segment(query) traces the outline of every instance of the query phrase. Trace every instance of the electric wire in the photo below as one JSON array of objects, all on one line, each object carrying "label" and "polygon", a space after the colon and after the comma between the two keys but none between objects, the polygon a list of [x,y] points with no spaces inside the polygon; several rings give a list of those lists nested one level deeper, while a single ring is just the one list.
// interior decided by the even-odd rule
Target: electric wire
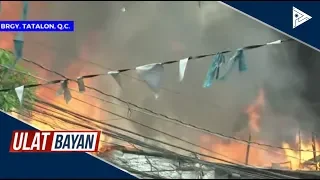
[{"label": "electric wire", "polygon": [[[174,145],[158,140],[148,137],[135,133],[131,131],[125,130],[121,128],[117,127],[117,128],[130,133],[144,138],[147,139],[161,143],[178,149],[184,150],[184,151],[196,154],[198,154],[201,156],[202,156],[218,160],[224,162],[236,165],[241,166],[241,165],[233,163],[229,161],[224,160],[219,158],[217,158],[203,154],[199,153]],[[107,136],[111,136],[117,138],[126,137],[116,132],[106,129],[102,127],[96,126],[97,128],[102,129],[103,132],[106,133]],[[282,177],[291,178],[295,178],[293,177],[270,172],[259,169],[254,169],[257,171],[263,171],[264,173],[276,175],[280,176],[280,178]],[[61,117],[59,117],[70,123],[78,124],[79,125],[87,128],[92,129],[92,127],[87,125],[83,125],[76,123],[78,122],[71,122]],[[31,110],[34,111],[41,113],[49,114],[56,118],[60,118],[46,112],[42,112],[35,109]],[[173,152],[171,151],[171,153],[175,153]],[[117,137],[114,136],[116,135]],[[170,150],[165,150],[168,151]],[[95,129],[94,127],[93,129]],[[152,145],[151,147],[153,147]],[[157,148],[159,148],[158,146]],[[249,168],[248,166],[247,168]]]},{"label": "electric wire", "polygon": [[[183,126],[187,127],[207,133],[223,138],[234,140],[238,142],[243,144],[247,144],[249,143],[252,145],[259,145],[254,147],[262,149],[258,146],[264,146],[266,147],[280,149],[285,150],[289,150],[299,152],[297,151],[306,152],[315,152],[312,150],[307,150],[301,149],[297,150],[292,148],[286,148],[278,146],[275,146],[267,144],[249,141],[237,138],[232,136],[228,136],[221,133],[213,132],[209,130],[202,128],[192,124],[186,123],[180,120],[176,119],[175,119],[174,123],[177,123]],[[117,116],[116,114],[111,112],[107,110],[103,110],[113,115]],[[38,77],[34,76],[29,73],[25,73],[26,75],[31,76],[37,78],[40,78]],[[130,119],[123,116],[121,116],[121,115],[117,117],[120,117],[127,120]],[[84,103],[86,103],[85,101],[75,98],[76,99]],[[12,69],[9,69],[17,72],[21,72],[20,71]],[[45,79],[41,78],[39,79],[46,81]],[[7,67],[5,66],[4,66],[0,64],[0,66]],[[92,107],[96,106],[91,104]],[[133,122],[138,123],[136,122],[131,120],[131,122]],[[297,158],[292,156],[291,158]],[[171,121],[172,122],[170,118],[169,121]],[[264,150],[267,150],[265,149],[261,148]],[[101,109],[102,111],[102,108],[98,108]],[[320,151],[316,151],[319,152],[320,152]]]}]

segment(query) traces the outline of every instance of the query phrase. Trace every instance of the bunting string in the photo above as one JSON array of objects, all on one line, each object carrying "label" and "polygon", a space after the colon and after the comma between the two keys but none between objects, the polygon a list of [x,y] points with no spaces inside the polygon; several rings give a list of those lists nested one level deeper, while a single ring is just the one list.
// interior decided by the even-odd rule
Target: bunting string
[{"label": "bunting string", "polygon": [[[86,88],[90,88],[84,84],[84,79],[94,78],[100,76],[111,75],[114,79],[121,88],[121,83],[119,75],[121,73],[133,70],[135,70],[140,77],[146,82],[149,87],[153,92],[157,93],[160,87],[161,77],[164,71],[164,65],[179,63],[179,80],[182,81],[184,77],[186,68],[188,61],[194,60],[198,60],[206,57],[215,56],[219,56],[219,61],[218,65],[214,62],[214,70],[208,71],[206,82],[206,86],[204,83],[204,87],[211,87],[211,81],[215,75],[217,79],[224,79],[232,69],[235,63],[239,62],[239,71],[241,72],[246,70],[247,66],[244,60],[243,55],[243,51],[255,49],[260,48],[266,46],[280,44],[291,41],[293,39],[286,39],[284,40],[279,40],[257,45],[252,45],[241,48],[238,49],[233,57],[228,60],[230,61],[225,61],[223,55],[232,52],[231,50],[224,51],[216,53],[195,56],[191,56],[180,60],[169,61],[157,63],[148,64],[140,66],[133,68],[129,68],[112,71],[108,71],[107,73],[93,74],[81,76],[76,79],[77,80],[70,79],[60,74],[45,67],[27,59],[23,58],[23,60],[34,64],[44,69],[54,73],[64,78],[60,80],[54,80],[49,82],[29,85],[24,85],[24,89],[29,88],[40,86],[44,86],[50,84],[56,84],[61,83],[61,92],[67,92],[63,95],[70,96],[66,89],[68,89],[67,81],[75,81],[78,85],[79,92],[84,92]],[[220,68],[224,65],[226,65],[228,70],[226,74],[220,78],[218,77]],[[0,92],[12,91],[12,88],[7,88],[5,89],[0,89]],[[11,52],[3,48],[2,50],[9,52]],[[65,97],[66,101],[69,99],[69,97]],[[11,68],[4,66],[7,68]]]},{"label": "bunting string", "polygon": [[[186,127],[202,131],[203,132],[214,135],[220,137],[237,141],[238,142],[244,144],[250,143],[253,145],[258,145],[254,147],[265,150],[268,150],[261,147],[259,146],[262,146],[272,148],[290,150],[294,151],[309,152],[313,152],[312,150],[304,149],[300,149],[300,150],[289,148],[285,148],[277,146],[255,142],[250,142],[246,140],[240,139],[236,137],[230,136],[208,130],[204,128],[199,127],[195,125],[187,123],[181,120],[168,117],[167,115],[160,114],[152,111],[145,108],[141,108],[138,106],[131,103],[129,104],[131,104],[138,108],[149,111],[157,116],[162,116],[166,118],[170,121],[176,123],[177,123]],[[28,73],[13,69],[10,69],[10,70],[28,75],[47,82],[43,84],[53,84],[62,83],[61,80],[49,81],[39,77],[32,75]],[[75,99],[82,102],[97,108],[99,107],[81,100],[76,98],[73,99]],[[21,85],[20,87],[15,88],[18,97],[19,97],[19,93],[18,93],[17,89],[23,89]],[[123,116],[120,116],[124,119],[126,119],[130,121],[135,121],[131,119]],[[87,95],[104,101],[106,101],[95,96]],[[110,113],[110,111],[100,108],[99,109]],[[0,66],[7,68],[9,68],[5,66],[0,64]],[[30,85],[29,88],[32,87],[36,87]],[[145,113],[141,111],[137,111],[143,113]],[[118,116],[120,115],[116,114],[114,114]],[[111,103],[113,102],[109,102],[107,103]]]},{"label": "bunting string", "polygon": [[[214,56],[218,54],[226,54],[232,52],[231,50],[226,50],[228,51],[224,51],[216,53],[202,55],[194,56],[190,56],[190,57],[179,60],[168,61],[160,63],[154,63],[153,65],[157,64],[168,65],[166,64],[180,63],[180,61],[182,61],[186,64],[188,61],[201,59],[207,57]],[[252,45],[241,48],[242,51],[247,50],[255,49],[270,45],[282,44],[281,43],[292,41],[291,40],[293,39],[284,39],[286,40],[281,40],[273,41],[268,43],[256,45]],[[82,76],[83,79],[96,77],[99,76],[108,75],[108,73],[104,74],[95,74]],[[131,68],[116,70],[120,73],[132,70],[136,70],[136,66],[135,68]],[[140,66],[138,67],[149,66],[152,64],[148,64],[146,65]]]}]

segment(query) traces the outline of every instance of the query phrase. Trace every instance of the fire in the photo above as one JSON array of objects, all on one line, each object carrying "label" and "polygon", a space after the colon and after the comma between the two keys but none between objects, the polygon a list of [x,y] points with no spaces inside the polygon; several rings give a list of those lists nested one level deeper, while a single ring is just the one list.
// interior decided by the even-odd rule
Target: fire
[{"label": "fire", "polygon": [[[1,7],[0,20],[18,20],[21,18],[22,6],[22,2],[20,1],[1,1]],[[14,35],[16,33],[8,32],[1,32],[0,35],[0,47],[6,49],[12,49],[13,45],[13,41]],[[46,2],[29,2],[30,4],[30,8],[32,8],[32,11],[30,11],[28,16],[32,18],[33,13],[36,12],[36,14],[43,13],[47,13],[47,9],[46,8],[48,7]],[[40,38],[44,36],[40,34],[36,36],[33,37]]]},{"label": "fire", "polygon": [[[299,152],[286,149],[277,151],[277,153],[285,154],[283,156],[273,153],[251,146],[249,154],[248,163],[249,165],[270,167],[273,162],[290,162],[292,170],[303,168],[305,167],[300,167],[300,155],[302,163],[313,158],[313,152]],[[201,145],[217,153],[201,150],[202,153],[222,159],[238,163],[245,163],[246,159],[247,147],[249,146],[233,141],[224,141],[215,137],[204,135],[200,138]],[[57,97],[54,92],[49,92],[48,89],[43,88],[39,88],[37,94],[47,100],[48,98],[53,103],[72,111],[81,112],[80,114],[99,120],[107,119],[108,115],[100,110],[84,103],[72,99],[67,106],[62,97]],[[249,105],[245,112],[248,114],[248,124],[250,131],[256,133],[260,132],[261,113],[265,104],[264,90],[260,89],[257,97],[253,103]],[[64,129],[73,130],[78,130],[83,128],[39,114],[33,113],[34,119],[24,119],[34,126],[42,130]],[[2,9],[0,15],[0,19],[12,20],[16,20],[20,18],[21,2],[13,2],[1,1]],[[51,50],[49,44],[48,47],[44,48],[37,52],[37,56],[40,61],[48,67],[50,67],[55,59],[55,50]],[[12,50],[13,44],[14,33],[0,33],[0,47],[3,48]],[[80,72],[84,74],[90,74],[90,72],[85,72],[80,66],[74,64],[67,67],[64,73],[74,77],[78,76]],[[72,96],[95,105],[95,106],[102,107],[101,102],[83,95],[72,92]],[[104,144],[112,142],[112,138],[104,136],[101,136],[101,141],[99,145],[102,152],[112,150],[112,147]],[[80,56],[84,56],[85,59],[89,59],[87,52],[89,48],[94,44],[91,37],[86,44],[82,47]],[[32,2],[33,11],[42,12],[46,12],[46,3],[40,2]],[[312,141],[301,141],[301,149],[306,150],[312,150]],[[48,72],[40,70],[36,72],[38,76],[48,79],[53,75]],[[44,35],[40,34],[34,37],[47,43],[50,44]],[[183,49],[180,44],[173,43],[173,48],[177,50]],[[282,145],[283,148],[288,148],[297,149],[286,143],[285,141]],[[76,84],[70,84],[70,88],[77,89]],[[91,84],[89,83],[98,84],[86,79],[86,83]],[[320,150],[319,143],[316,142],[316,149]],[[209,161],[213,161],[212,159],[204,158]],[[17,117],[20,115],[12,114]],[[94,33],[90,35],[95,37]],[[132,148],[127,145],[126,148]],[[71,118],[67,116],[63,118]],[[320,153],[316,153],[317,157]],[[74,71],[75,68],[79,71]],[[299,144],[298,140],[296,143]]]},{"label": "fire", "polygon": [[[2,2],[1,3],[1,8],[0,19],[3,20],[15,20],[19,19],[19,15],[18,10],[19,9],[22,7],[20,2],[10,2],[4,1]],[[12,41],[13,43],[14,34],[10,32],[2,32],[1,34],[0,47],[6,49],[11,49],[13,44]]]},{"label": "fire", "polygon": [[250,131],[253,132],[260,132],[260,128],[259,126],[261,117],[261,113],[264,103],[264,90],[260,88],[258,96],[253,104],[249,105],[249,106],[246,111],[247,115],[248,113],[249,123]]},{"label": "fire", "polygon": [[[298,148],[292,147],[289,143],[283,142],[282,145],[282,149],[277,150],[264,147],[264,149],[258,148],[251,145],[249,149],[248,160],[248,165],[268,167],[273,166],[279,168],[288,168],[293,170],[302,169],[309,169],[315,170],[314,155],[313,148],[313,144],[311,140],[307,141],[302,138],[299,141],[299,133],[297,133],[296,138],[296,145],[302,150],[301,153],[298,151],[289,150]],[[238,142],[230,140],[231,141],[223,141],[215,137],[207,136],[205,135],[200,138],[201,144],[210,149],[216,153],[209,152],[201,149],[201,153],[225,160],[233,162],[245,164],[248,149],[248,144],[242,144]],[[253,103],[247,108],[246,112],[248,115],[248,125],[250,129],[250,132],[254,132],[256,133],[260,132],[261,113],[263,109],[265,101],[264,96],[264,92],[261,88],[257,97]],[[318,142],[315,142],[315,146],[316,150],[320,150],[320,146]],[[307,163],[305,161],[312,162],[307,165],[302,165]],[[203,158],[207,160],[214,161],[210,158]],[[269,144],[264,142],[260,142],[262,144]],[[258,142],[255,139],[251,141]],[[316,152],[316,156],[320,155]],[[219,163],[225,163],[224,161]]]},{"label": "fire", "polygon": [[[47,100],[48,99],[55,104],[61,106],[66,109],[75,112],[77,112],[82,115],[88,117],[98,120],[102,122],[106,120],[102,120],[108,118],[108,114],[102,111],[96,107],[102,107],[101,101],[92,98],[76,92],[71,91],[72,97],[82,100],[82,102],[77,100],[73,99],[67,104],[62,96],[56,96],[55,92],[48,93],[48,89],[41,88],[37,91],[38,96],[42,97]],[[79,64],[75,63],[77,64],[72,64],[67,68],[63,74],[67,74],[67,76],[76,77],[80,76],[80,74],[87,74],[91,72],[86,72],[88,68],[83,68],[83,64]],[[100,151],[104,151],[108,149],[107,144],[111,142],[113,139],[104,135],[100,135],[100,142],[99,147]],[[83,129],[85,127],[78,127],[66,122],[59,121],[59,126],[64,128],[70,130],[74,129],[75,130]],[[76,83],[69,83],[69,88],[77,90],[78,87]],[[80,57],[86,56],[86,52],[85,50],[86,45],[84,45],[81,52]],[[96,126],[101,126],[101,124],[95,122],[91,122],[85,125]],[[85,84],[98,84],[91,80],[87,79]],[[45,122],[50,122],[55,123],[49,118],[45,118]],[[95,107],[93,107],[89,104],[93,104]],[[41,126],[38,128],[42,129],[43,127]],[[29,123],[34,123],[34,120]],[[84,123],[79,120],[79,122]]]},{"label": "fire", "polygon": [[[225,141],[216,137],[202,136],[201,141],[202,145],[213,151],[209,153],[207,152],[209,151],[201,150],[201,153],[208,155],[225,160],[230,162],[244,164],[246,163],[247,144],[234,141]],[[278,155],[277,152],[268,151],[251,146],[249,150],[248,165],[256,166],[261,167],[270,167],[272,162],[278,162],[283,160],[283,157]],[[205,160],[222,163],[226,163],[226,162],[210,159],[212,158],[204,158]]]},{"label": "fire", "polygon": [[[284,151],[286,155],[287,160],[291,162],[291,165],[293,170],[300,169],[311,169],[315,170],[315,166],[306,166],[300,165],[300,161],[302,165],[306,161],[310,160],[313,162],[314,155],[313,150],[313,143],[310,139],[310,141],[302,140],[301,138],[300,149],[303,150],[300,154],[299,151],[293,151],[288,149],[298,149],[291,146],[287,143],[283,143],[281,147],[286,148]],[[318,142],[315,142],[316,151],[320,151],[319,147],[320,147]],[[296,137],[296,143],[298,147],[299,145],[299,134],[297,134]],[[316,152],[316,156],[318,156],[320,154]],[[301,162],[300,159],[300,155],[301,157]]]},{"label": "fire", "polygon": [[[82,115],[93,118],[98,120],[107,119],[108,115],[100,110],[89,105],[72,99],[67,106],[63,98],[64,97],[57,97],[54,92],[52,92],[46,88],[38,88],[36,93],[41,98],[43,98],[54,104],[61,106],[66,109],[76,112],[80,112]],[[32,125],[39,129],[44,130],[62,129],[75,130],[83,129],[85,127],[80,127],[43,115],[33,112],[32,114],[33,118],[26,118],[14,113],[11,115],[25,120]],[[41,49],[36,55],[37,59],[41,59],[41,63],[50,68],[55,59],[55,49],[51,49],[51,42],[42,34],[36,35],[31,43],[33,43]],[[1,19],[12,20],[16,20],[20,19],[22,4],[21,2],[8,2],[5,1],[1,2],[2,8],[0,16]],[[14,33],[8,33],[0,33],[0,47],[6,49],[12,50],[13,44]],[[29,15],[31,18],[36,9],[36,14],[42,13],[46,12],[47,4],[40,2],[31,2],[30,6],[34,7],[32,12]],[[66,68],[65,74],[74,77],[80,75],[80,71],[76,71],[73,69],[81,70],[83,74],[91,72],[84,72],[79,65],[73,64]],[[73,92],[71,92],[73,96],[98,107],[102,106],[101,102],[92,98]],[[44,70],[36,69],[36,75],[45,79],[55,79],[53,74]],[[90,34],[87,44],[86,42],[81,49],[80,57],[87,55],[86,50],[94,44],[91,39],[94,34]],[[102,151],[105,149],[104,144],[111,142],[112,138],[101,135],[101,140],[99,145]],[[69,88],[77,89],[76,84],[69,84]],[[47,47],[42,47],[39,42],[47,44]],[[89,79],[85,83],[92,83]],[[91,126],[98,123],[90,123]],[[70,117],[66,116],[64,118],[70,119]],[[83,57],[88,59],[90,57]]]},{"label": "fire", "polygon": [[[224,141],[220,140],[216,137],[208,136],[202,136],[200,140],[201,140],[201,144],[217,153],[208,153],[208,151],[201,150],[202,153],[233,162],[238,163],[245,164],[247,155],[248,147],[247,143],[242,143],[231,140],[229,141]],[[274,150],[270,151],[270,150],[266,148],[262,149],[252,145],[249,147],[248,160],[248,165],[258,166],[263,167],[270,167],[273,162],[283,162],[285,158],[284,155],[278,154],[281,152]],[[265,100],[264,90],[260,88],[258,95],[252,104],[249,105],[245,112],[248,114],[248,124],[252,138],[251,141],[257,142],[257,140],[254,140],[254,134],[252,132],[256,133],[260,132],[260,128],[261,114],[264,106]],[[209,157],[204,159],[212,161]]]}]

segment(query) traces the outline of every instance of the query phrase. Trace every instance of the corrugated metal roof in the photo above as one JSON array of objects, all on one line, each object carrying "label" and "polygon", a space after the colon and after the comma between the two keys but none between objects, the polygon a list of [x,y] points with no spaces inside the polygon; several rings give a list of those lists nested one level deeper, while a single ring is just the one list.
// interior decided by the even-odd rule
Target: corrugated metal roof
[{"label": "corrugated metal roof", "polygon": [[[182,162],[177,159],[177,160],[158,157],[153,157],[136,154],[131,154],[123,153],[120,151],[112,151],[114,152],[104,155],[102,154],[99,156],[125,169],[130,168],[140,177],[143,175],[137,173],[137,171],[147,174],[153,177],[176,179],[226,179],[258,179],[280,177],[284,178],[286,177],[296,179],[304,178],[313,179],[320,179],[320,173],[316,172],[292,171],[288,170],[284,170],[265,168],[256,168],[247,166],[227,165],[228,164],[213,163],[212,162],[213,166],[208,166],[198,163]],[[127,170],[131,173],[133,171]]]}]

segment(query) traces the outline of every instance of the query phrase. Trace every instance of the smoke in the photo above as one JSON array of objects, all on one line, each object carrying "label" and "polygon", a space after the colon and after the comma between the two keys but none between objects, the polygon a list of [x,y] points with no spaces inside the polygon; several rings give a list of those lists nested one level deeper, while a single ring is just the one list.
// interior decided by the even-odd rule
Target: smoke
[{"label": "smoke", "polygon": [[[51,68],[74,77],[81,74],[107,71],[97,67],[90,66],[79,59],[85,44],[86,50],[86,59],[113,69],[127,68],[149,63],[180,59],[193,55],[209,53],[230,49],[234,50],[245,45],[257,44],[276,40],[285,36],[239,13],[232,10],[217,2],[203,2],[200,9],[197,2],[125,2],[118,2],[46,2],[46,13],[42,13],[41,19],[70,19],[76,21],[76,31],[72,33],[50,33],[44,35],[51,45],[47,46],[37,43],[29,43],[30,48],[27,53],[28,57],[35,57],[38,51],[51,49],[56,55]],[[241,74],[235,72],[224,82],[215,82],[211,88],[203,89],[202,84],[211,59],[207,58],[200,61],[189,62],[183,83],[178,83],[178,65],[165,66],[165,73],[160,98],[156,100],[145,84],[122,75],[123,89],[119,90],[116,83],[110,79],[103,77],[91,84],[106,92],[117,95],[129,101],[153,110],[201,127],[226,134],[231,135],[235,124],[246,108],[256,97],[260,88],[264,88],[266,92],[266,108],[263,114],[261,132],[258,138],[276,143],[290,137],[294,138],[294,131],[300,127],[305,131],[313,130],[317,117],[304,98],[313,81],[306,75],[310,75],[298,60],[306,60],[305,53],[300,50],[311,51],[296,42],[259,49],[245,52],[245,56],[248,60],[248,72]],[[196,142],[202,133],[161,119],[140,113],[133,113],[132,118],[138,121],[171,134]],[[124,126],[145,135],[161,138],[166,138],[158,133],[123,120],[112,122],[118,125]],[[33,41],[37,34],[29,34],[29,41]],[[127,110],[117,109],[117,113],[125,114]],[[39,19],[39,14],[34,13],[32,19]],[[136,78],[136,73],[125,73]],[[73,69],[69,67],[75,64],[79,68]],[[34,60],[41,62],[40,58]],[[124,6],[126,11],[121,11]]]}]

